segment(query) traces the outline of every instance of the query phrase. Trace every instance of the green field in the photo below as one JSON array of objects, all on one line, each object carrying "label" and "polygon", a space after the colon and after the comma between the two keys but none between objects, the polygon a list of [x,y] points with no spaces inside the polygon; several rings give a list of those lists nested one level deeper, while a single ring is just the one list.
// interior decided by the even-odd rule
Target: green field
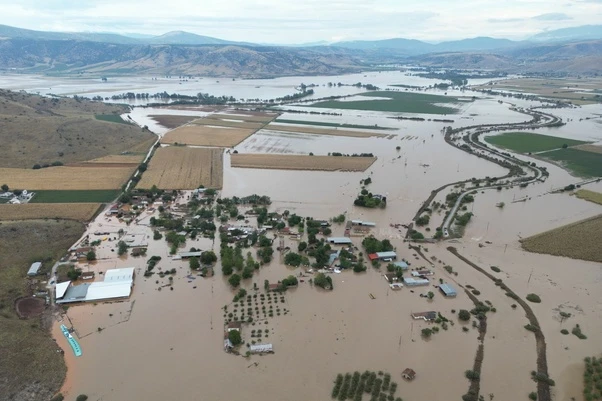
[{"label": "green field", "polygon": [[36,191],[31,203],[106,203],[114,201],[117,197],[120,191],[118,190],[46,190],[42,191]]},{"label": "green field", "polygon": [[131,123],[122,119],[120,115],[112,114],[96,114],[95,117],[97,120],[116,123],[125,124],[131,125]]},{"label": "green field", "polygon": [[[408,92],[382,91],[374,91],[360,94],[354,97],[358,99],[371,97],[386,98],[389,99],[343,101],[333,100],[318,102],[305,107],[345,109],[377,111],[414,113],[425,114],[455,114],[460,110],[456,107],[464,101],[454,97]],[[443,106],[442,103],[449,104],[449,106]]]},{"label": "green field", "polygon": [[283,123],[303,125],[320,126],[340,128],[351,128],[362,129],[385,130],[395,130],[395,128],[378,126],[376,125],[368,125],[346,124],[342,124],[325,122],[311,121],[296,120],[282,119],[277,119],[273,122],[278,123]]},{"label": "green field", "polygon": [[576,149],[566,148],[543,153],[538,156],[559,162],[567,169],[582,177],[602,177],[602,154],[589,152]]},{"label": "green field", "polygon": [[533,133],[515,132],[509,132],[498,135],[485,137],[485,141],[493,145],[521,153],[538,152],[563,148],[563,145],[574,146],[587,143],[587,142],[563,138],[538,134]]}]

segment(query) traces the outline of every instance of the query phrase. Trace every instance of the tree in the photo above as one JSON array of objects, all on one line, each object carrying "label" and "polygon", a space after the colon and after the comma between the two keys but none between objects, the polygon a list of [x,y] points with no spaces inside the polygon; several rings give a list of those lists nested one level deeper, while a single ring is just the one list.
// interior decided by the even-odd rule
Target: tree
[{"label": "tree", "polygon": [[128,245],[123,241],[119,241],[118,244],[118,255],[121,256],[127,253],[128,247]]},{"label": "tree", "polygon": [[468,321],[471,319],[471,315],[469,311],[467,310],[461,309],[458,314],[458,318],[463,321]]},{"label": "tree", "polygon": [[293,252],[288,252],[290,253],[287,253],[284,259],[284,263],[287,265],[297,267],[301,264],[302,256],[298,254]]},{"label": "tree", "polygon": [[307,247],[308,246],[307,242],[303,241],[301,241],[298,245],[298,251],[300,252],[304,251]]},{"label": "tree", "polygon": [[191,257],[189,260],[189,265],[190,269],[194,270],[198,270],[200,267],[200,263],[198,258],[196,257]]},{"label": "tree", "polygon": [[435,294],[431,291],[430,290],[427,294],[428,299],[431,300],[433,299]]},{"label": "tree", "polygon": [[9,190],[9,186],[7,184],[3,184],[1,187],[2,191],[4,192],[8,192]]},{"label": "tree", "polygon": [[94,250],[90,250],[86,255],[87,262],[88,261],[92,261],[96,260],[96,254]]},{"label": "tree", "polygon": [[239,330],[230,330],[228,333],[228,338],[234,347],[242,343],[242,338],[240,333]]},{"label": "tree", "polygon": [[206,251],[201,254],[201,255],[200,259],[201,263],[208,265],[213,263],[217,261],[217,257],[215,253],[212,251]]},{"label": "tree", "polygon": [[432,329],[428,328],[425,328],[421,330],[421,333],[422,337],[427,338],[429,338],[432,334],[433,333]]},{"label": "tree", "polygon": [[284,287],[292,286],[296,286],[298,283],[298,281],[296,277],[292,275],[291,275],[286,278],[282,280],[282,285],[286,286]]},{"label": "tree", "polygon": [[241,276],[237,274],[233,274],[229,277],[228,281],[231,286],[234,287],[234,288],[240,286]]},{"label": "tree", "polygon": [[86,401],[88,398],[88,396],[84,394],[81,394],[76,397],[76,401]]},{"label": "tree", "polygon": [[315,277],[313,281],[314,284],[322,288],[327,289],[332,289],[332,279],[324,274],[325,273],[318,273]]}]

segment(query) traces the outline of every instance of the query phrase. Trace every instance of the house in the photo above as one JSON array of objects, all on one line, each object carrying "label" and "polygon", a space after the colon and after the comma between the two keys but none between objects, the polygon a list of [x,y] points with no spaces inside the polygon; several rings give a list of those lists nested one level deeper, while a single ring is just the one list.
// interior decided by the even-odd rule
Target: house
[{"label": "house", "polygon": [[352,241],[350,238],[346,237],[329,237],[327,240],[329,243],[337,245],[352,245]]},{"label": "house", "polygon": [[241,322],[229,322],[227,326],[227,332],[229,332],[235,330],[240,332],[242,327],[242,326]]},{"label": "house", "polygon": [[424,269],[425,270],[420,270],[412,271],[411,273],[412,277],[420,277],[429,276],[435,274],[432,271]]},{"label": "house", "polygon": [[402,377],[405,379],[410,381],[415,379],[416,375],[416,373],[413,369],[409,368],[406,368],[402,373]]},{"label": "house", "polygon": [[367,255],[371,261],[377,260],[386,261],[391,261],[397,258],[397,257],[396,253],[392,251],[387,251],[389,252],[379,252]]},{"label": "house", "polygon": [[442,292],[445,297],[456,297],[457,293],[455,289],[450,284],[444,283],[439,286],[440,291]]},{"label": "house", "polygon": [[376,223],[370,222],[366,222],[359,220],[352,220],[351,223],[352,225],[356,226],[375,227],[376,225]]},{"label": "house", "polygon": [[425,312],[416,312],[411,314],[412,318],[416,320],[421,319],[425,320],[426,321],[432,321],[436,319],[437,317],[437,312],[433,311],[427,311]]},{"label": "house", "polygon": [[399,281],[399,279],[396,274],[392,273],[387,273],[383,275],[386,281],[390,283],[394,283]]},{"label": "house", "polygon": [[429,281],[428,279],[414,278],[404,278],[403,281],[406,286],[424,286],[429,285]]},{"label": "house", "polygon": [[34,262],[30,267],[27,274],[29,276],[35,276],[38,274],[40,267],[41,269],[42,263],[40,262]]},{"label": "house", "polygon": [[273,346],[270,342],[270,344],[255,344],[250,346],[250,352],[254,354],[271,353],[273,353]]},{"label": "house", "polygon": [[409,268],[409,264],[407,262],[403,261],[398,261],[400,262],[394,262],[393,265],[398,268],[399,268],[403,271],[405,271]]}]

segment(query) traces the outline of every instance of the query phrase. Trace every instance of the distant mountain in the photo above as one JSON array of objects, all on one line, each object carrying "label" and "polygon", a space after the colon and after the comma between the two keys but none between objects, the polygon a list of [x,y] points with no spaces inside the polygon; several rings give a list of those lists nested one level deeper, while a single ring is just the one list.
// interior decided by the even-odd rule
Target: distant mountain
[{"label": "distant mountain", "polygon": [[219,45],[240,44],[242,43],[236,42],[228,41],[211,37],[198,35],[196,34],[183,31],[172,31],[159,36],[150,37],[142,40],[143,41],[150,44],[159,44],[182,45]]},{"label": "distant mountain", "polygon": [[434,45],[414,39],[394,38],[392,39],[388,39],[372,41],[346,41],[333,43],[332,46],[340,47],[359,50],[381,50],[392,49],[412,54],[428,53]]},{"label": "distant mountain", "polygon": [[98,42],[102,42],[122,44],[132,44],[139,43],[137,39],[116,34],[106,33],[90,33],[80,32],[76,33],[60,32],[52,32],[40,31],[18,28],[4,25],[0,25],[0,38],[22,38],[38,40],[81,40]]},{"label": "distant mountain", "polygon": [[570,41],[581,40],[602,39],[602,25],[586,25],[584,26],[572,27],[553,30],[534,35],[529,39],[533,41],[544,42],[553,42]]},{"label": "distant mountain", "polygon": [[518,42],[507,39],[499,39],[488,37],[478,37],[461,40],[444,42],[434,45],[433,50],[439,52],[459,52],[470,51],[493,50],[501,49],[520,46],[524,44],[523,42]]}]

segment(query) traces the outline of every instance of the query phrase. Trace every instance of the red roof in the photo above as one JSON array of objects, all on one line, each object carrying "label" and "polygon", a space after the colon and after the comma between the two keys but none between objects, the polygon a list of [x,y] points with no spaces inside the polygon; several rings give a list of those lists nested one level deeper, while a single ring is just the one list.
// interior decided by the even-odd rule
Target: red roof
[{"label": "red roof", "polygon": [[375,253],[371,254],[369,254],[368,257],[370,260],[375,260],[379,259],[378,255]]}]

